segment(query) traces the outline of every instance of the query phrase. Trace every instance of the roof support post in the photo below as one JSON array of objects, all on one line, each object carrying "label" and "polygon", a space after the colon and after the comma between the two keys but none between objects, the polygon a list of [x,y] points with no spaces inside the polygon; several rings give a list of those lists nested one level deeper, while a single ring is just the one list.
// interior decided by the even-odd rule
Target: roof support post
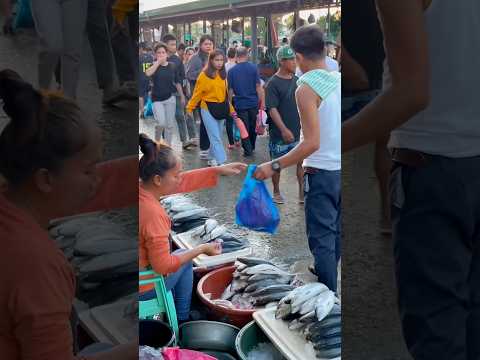
[{"label": "roof support post", "polygon": [[251,23],[252,37],[251,41],[252,47],[252,61],[255,63],[257,59],[258,52],[257,35],[257,15],[255,10],[251,18]]}]

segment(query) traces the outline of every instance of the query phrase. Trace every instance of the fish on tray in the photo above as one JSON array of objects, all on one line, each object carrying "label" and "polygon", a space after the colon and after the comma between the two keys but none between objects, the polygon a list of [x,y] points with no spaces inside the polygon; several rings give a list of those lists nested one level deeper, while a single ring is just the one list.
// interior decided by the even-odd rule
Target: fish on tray
[{"label": "fish on tray", "polygon": [[341,356],[341,308],[338,300],[333,292],[328,289],[324,284],[318,283],[308,283],[293,290],[286,296],[279,301],[275,314],[275,319],[281,319],[288,322],[288,328],[303,335],[307,341],[311,342],[318,358],[331,359]]}]

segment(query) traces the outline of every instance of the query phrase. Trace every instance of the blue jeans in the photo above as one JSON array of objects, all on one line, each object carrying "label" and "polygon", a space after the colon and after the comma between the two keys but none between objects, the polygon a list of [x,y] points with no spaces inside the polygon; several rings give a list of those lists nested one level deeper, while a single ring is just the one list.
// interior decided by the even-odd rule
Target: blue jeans
[{"label": "blue jeans", "polygon": [[210,148],[209,152],[211,158],[215,159],[219,165],[225,163],[227,158],[223,142],[223,134],[224,120],[218,120],[213,117],[208,110],[201,109],[201,116],[207,132],[210,144]]},{"label": "blue jeans", "polygon": [[315,261],[315,268],[319,281],[323,283],[333,291],[337,291],[337,268],[341,253],[340,241],[341,231],[340,227],[341,223],[341,171],[329,171],[319,169],[316,174],[304,174],[305,214],[306,228],[309,247]]},{"label": "blue jeans", "polygon": [[[184,264],[174,273],[168,275],[165,279],[165,284],[168,291],[172,291],[174,298],[177,316],[178,320],[183,321],[189,319],[193,285],[193,267],[191,261]],[[156,297],[156,293],[154,289],[151,290],[139,295],[139,301],[143,301],[150,300]],[[185,251],[180,249],[173,252],[174,255]]]}]

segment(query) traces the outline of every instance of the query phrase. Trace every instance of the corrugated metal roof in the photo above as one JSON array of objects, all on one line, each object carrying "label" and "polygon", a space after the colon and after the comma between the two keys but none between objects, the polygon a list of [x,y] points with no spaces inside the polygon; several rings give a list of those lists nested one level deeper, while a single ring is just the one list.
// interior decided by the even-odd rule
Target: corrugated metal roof
[{"label": "corrugated metal roof", "polygon": [[242,9],[254,8],[268,10],[269,5],[278,8],[291,9],[297,7],[305,9],[325,7],[329,3],[336,6],[341,0],[199,0],[194,2],[177,5],[146,11],[140,14],[139,18],[140,22],[145,22],[159,20],[175,19],[182,18],[197,17],[201,15],[208,17],[210,13],[214,18],[218,13],[233,12]]}]

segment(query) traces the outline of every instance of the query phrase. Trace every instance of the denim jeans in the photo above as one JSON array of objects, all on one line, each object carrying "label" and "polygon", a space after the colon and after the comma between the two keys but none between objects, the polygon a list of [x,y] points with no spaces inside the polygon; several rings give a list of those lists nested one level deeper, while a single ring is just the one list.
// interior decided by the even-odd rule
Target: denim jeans
[{"label": "denim jeans", "polygon": [[[172,291],[174,298],[177,316],[178,320],[182,321],[190,319],[189,318],[193,285],[193,266],[191,261],[184,264],[174,273],[168,275],[165,279],[165,284],[168,291]],[[154,289],[151,290],[139,295],[139,301],[143,301],[150,300],[156,297],[156,293]],[[173,252],[174,255],[184,251],[180,249]]]},{"label": "denim jeans", "polygon": [[335,171],[319,170],[314,174],[304,174],[305,215],[306,228],[309,247],[311,252],[314,257],[314,263],[319,282],[323,283],[333,291],[337,292],[337,268],[341,255],[341,243],[340,239],[341,233],[341,170]]},{"label": "denim jeans", "polygon": [[210,144],[210,157],[216,160],[219,165],[225,163],[226,159],[226,155],[225,148],[223,142],[223,132],[224,120],[218,120],[213,117],[208,110],[201,109],[202,120],[205,126],[208,136]]},{"label": "denim jeans", "polygon": [[462,158],[449,158],[438,156],[429,156],[429,162],[417,168],[394,162],[390,180],[390,192],[393,228],[394,251],[400,316],[406,345],[415,360],[431,359],[442,360],[480,360],[480,175],[480,157]]}]

